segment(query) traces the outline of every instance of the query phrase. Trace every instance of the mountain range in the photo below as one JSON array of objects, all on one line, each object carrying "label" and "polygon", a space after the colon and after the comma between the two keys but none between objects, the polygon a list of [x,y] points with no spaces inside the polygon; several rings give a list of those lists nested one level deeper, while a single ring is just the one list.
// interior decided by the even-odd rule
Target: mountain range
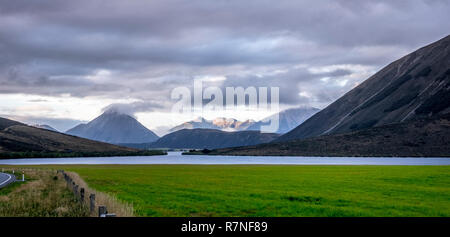
[{"label": "mountain range", "polygon": [[[146,128],[131,116],[120,113],[114,110],[108,110],[98,117],[86,124],[80,124],[65,133],[93,140],[122,145],[129,147],[138,148],[206,148],[210,149],[231,146],[251,145],[269,142],[278,137],[280,135],[260,133],[259,131],[264,122],[260,121],[256,122],[252,120],[240,121],[230,118],[217,118],[213,120],[207,120],[200,117],[195,120],[184,123],[171,129],[171,133],[159,139],[153,132]],[[319,110],[315,108],[303,107],[282,111],[279,115],[280,127],[279,132],[285,132],[296,126]]]},{"label": "mountain range", "polygon": [[269,124],[268,120],[269,121],[277,115],[279,116],[279,129],[274,133],[285,133],[296,127],[313,115],[319,111],[319,109],[311,107],[301,107],[297,108],[293,108],[282,111],[276,114],[270,116],[262,120],[257,122],[253,120],[239,121],[235,119],[231,118],[224,118],[222,117],[211,120],[207,120],[201,117],[196,119],[179,125],[169,130],[169,132],[173,132],[178,131],[184,129],[194,129],[198,128],[207,129],[215,129],[225,131],[244,131],[248,130],[255,131],[261,131],[261,126]]},{"label": "mountain range", "polygon": [[101,115],[90,122],[86,124],[80,124],[65,132],[68,134],[85,138],[114,144],[125,143],[147,143],[155,141],[159,138],[155,133],[148,129],[131,116],[124,114],[112,109],[106,111]]},{"label": "mountain range", "polygon": [[417,50],[388,65],[365,81],[291,131],[274,140],[269,144],[217,150],[210,154],[237,155],[295,155],[320,156],[450,156],[450,35],[440,40]]},{"label": "mountain range", "polygon": [[195,129],[199,128],[204,129],[215,129],[225,131],[243,131],[256,122],[252,120],[241,121],[231,118],[225,118],[221,117],[211,120],[207,120],[201,117],[199,117],[194,120],[183,123],[169,130],[170,133],[184,129]]},{"label": "mountain range", "polygon": [[169,134],[164,136],[152,143],[118,143],[121,145],[142,149],[157,148],[172,148],[209,149],[240,146],[253,145],[263,143],[267,143],[281,136],[275,133],[260,133],[261,126],[266,123],[262,121],[267,121],[279,114],[279,128],[277,132],[282,133],[286,132],[300,124],[319,110],[311,107],[300,107],[286,110],[271,116],[261,121],[256,122],[252,120],[240,121],[230,118],[218,118],[211,120],[207,120],[201,117],[196,119],[179,125],[171,129]]}]

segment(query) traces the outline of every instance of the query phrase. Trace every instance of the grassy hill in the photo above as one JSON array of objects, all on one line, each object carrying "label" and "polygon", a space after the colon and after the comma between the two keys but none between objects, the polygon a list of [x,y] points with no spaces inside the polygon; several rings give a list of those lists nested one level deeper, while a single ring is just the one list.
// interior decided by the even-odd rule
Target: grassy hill
[{"label": "grassy hill", "polygon": [[42,157],[86,156],[109,156],[132,155],[140,155],[163,154],[163,152],[143,151],[131,148],[123,147],[106,143],[94,141],[78,137],[38,128],[28,126],[12,120],[0,118],[0,146],[0,158]]},{"label": "grassy hill", "polygon": [[2,130],[11,126],[16,125],[26,125],[19,122],[12,120],[7,119],[5,118],[1,118],[0,116],[0,130]]},{"label": "grassy hill", "polygon": [[154,143],[149,144],[149,147],[154,148],[173,148],[180,149],[184,148],[203,149],[205,148],[210,149],[228,147],[233,147],[266,143],[271,141],[280,136],[279,134],[267,133],[262,133],[258,131],[247,131],[229,132],[213,129],[183,129],[164,136]]}]

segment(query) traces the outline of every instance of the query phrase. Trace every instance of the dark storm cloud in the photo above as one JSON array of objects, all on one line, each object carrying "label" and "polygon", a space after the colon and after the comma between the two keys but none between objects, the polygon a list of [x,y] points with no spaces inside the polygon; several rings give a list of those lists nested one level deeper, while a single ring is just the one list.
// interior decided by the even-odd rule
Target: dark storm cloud
[{"label": "dark storm cloud", "polygon": [[[341,86],[332,83],[323,84],[322,77],[329,77],[332,82],[350,75],[351,71],[339,69],[323,74],[314,74],[305,69],[299,69],[294,66],[302,63],[312,67],[324,67],[332,65],[353,64],[363,65],[377,69],[404,54],[447,35],[450,29],[449,2],[436,0],[374,1],[341,0],[337,1],[181,1],[118,1],[83,0],[77,1],[49,1],[0,0],[0,93],[23,93],[49,95],[68,94],[78,97],[97,95],[113,98],[122,98],[125,93],[129,97],[151,102],[151,104],[130,107],[141,110],[158,108],[154,104],[165,104],[172,88],[182,85],[191,86],[194,77],[205,75],[224,75],[227,79],[223,86],[280,86],[282,103],[295,104],[311,101],[329,102],[351,88],[351,85]],[[289,68],[285,72],[269,76],[257,76],[268,68],[275,70]],[[298,95],[303,91],[310,93],[309,100]]]}]

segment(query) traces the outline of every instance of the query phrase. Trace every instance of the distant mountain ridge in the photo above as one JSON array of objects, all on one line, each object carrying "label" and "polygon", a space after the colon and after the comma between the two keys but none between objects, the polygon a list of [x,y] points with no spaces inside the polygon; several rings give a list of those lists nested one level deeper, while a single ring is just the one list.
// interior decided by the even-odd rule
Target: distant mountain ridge
[{"label": "distant mountain ridge", "polygon": [[228,147],[251,145],[270,142],[279,136],[278,134],[266,133],[261,133],[257,131],[249,131],[227,132],[214,129],[183,129],[164,136],[154,143],[148,145],[148,148],[182,148],[203,149],[205,148],[210,149]]},{"label": "distant mountain ridge", "polygon": [[[313,107],[300,107],[298,108],[293,108],[281,111],[278,115],[279,123],[279,127],[276,133],[283,134],[293,129],[298,126],[306,120],[321,110]],[[275,119],[276,114],[275,114],[253,124],[246,129],[248,130],[261,131],[261,126],[268,125],[270,120]],[[269,122],[262,122],[267,121]]]},{"label": "distant mountain ridge", "polygon": [[195,129],[199,128],[204,129],[215,129],[225,131],[241,131],[245,130],[250,126],[256,122],[252,120],[241,121],[231,118],[225,118],[221,117],[211,120],[207,120],[201,117],[196,119],[179,125],[169,130],[169,133],[177,131],[184,129]]},{"label": "distant mountain ridge", "polygon": [[114,110],[108,110],[98,117],[86,124],[80,124],[66,132],[68,134],[85,138],[114,144],[125,143],[143,143],[156,141],[159,137],[140,123],[133,117]]},{"label": "distant mountain ridge", "polygon": [[[268,121],[275,117],[276,113],[260,121],[249,120],[241,121],[231,118],[225,118],[221,117],[211,120],[207,120],[201,117],[196,119],[179,125],[169,130],[169,133],[177,131],[184,129],[194,129],[198,128],[205,129],[215,129],[225,131],[261,131],[261,126],[270,124],[268,122],[262,122],[264,121]],[[297,108],[293,108],[282,111],[278,113],[279,117],[279,129],[274,133],[285,133],[296,127],[320,110],[316,108],[312,107],[301,107]]]},{"label": "distant mountain ridge", "polygon": [[428,117],[432,115],[450,112],[450,35],[440,40],[417,50],[388,65],[355,88],[324,109],[313,116],[299,126],[276,140],[283,141],[313,137],[321,135],[342,133],[394,123],[406,121],[417,118]]}]

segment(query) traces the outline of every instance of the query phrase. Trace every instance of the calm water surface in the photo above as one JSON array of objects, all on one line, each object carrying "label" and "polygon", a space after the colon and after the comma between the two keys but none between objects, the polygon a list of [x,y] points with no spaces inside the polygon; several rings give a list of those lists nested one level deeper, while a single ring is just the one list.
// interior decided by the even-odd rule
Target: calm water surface
[{"label": "calm water surface", "polygon": [[214,156],[194,155],[184,156],[179,152],[170,152],[165,156],[109,157],[75,158],[47,158],[25,159],[14,159],[0,160],[0,164],[17,165],[57,164],[206,164],[269,164],[292,165],[450,165],[450,158],[389,158],[369,157],[363,158],[341,157],[289,157],[267,156]]}]

